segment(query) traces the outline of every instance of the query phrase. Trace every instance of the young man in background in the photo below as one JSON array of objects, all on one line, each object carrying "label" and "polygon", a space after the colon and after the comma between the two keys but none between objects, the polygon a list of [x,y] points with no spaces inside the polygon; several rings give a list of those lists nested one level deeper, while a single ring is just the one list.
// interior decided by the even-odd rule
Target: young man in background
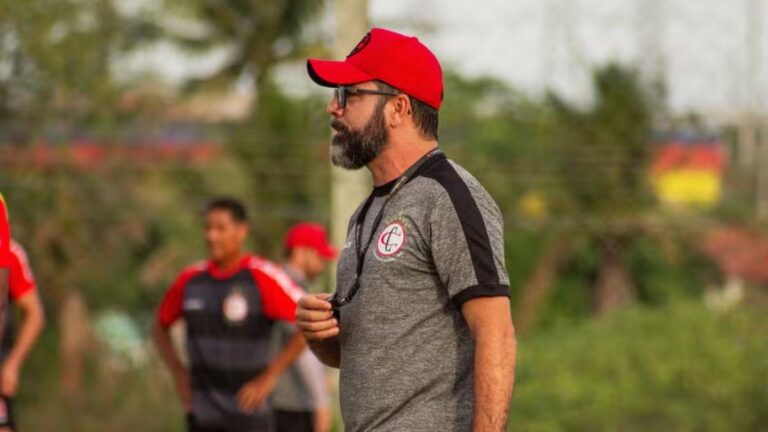
[{"label": "young man in background", "polygon": [[[223,198],[212,201],[206,208],[204,233],[209,259],[186,268],[178,277],[166,294],[158,309],[154,335],[155,342],[176,383],[177,390],[187,413],[188,432],[248,432],[273,431],[272,412],[267,402],[280,374],[289,367],[307,346],[299,333],[288,342],[283,350],[270,360],[269,349],[273,325],[276,320],[294,321],[296,302],[303,292],[278,266],[244,251],[248,232],[247,215],[244,205],[233,199]],[[173,346],[169,333],[170,325],[182,318],[186,325],[186,345],[189,365],[185,367]]]}]

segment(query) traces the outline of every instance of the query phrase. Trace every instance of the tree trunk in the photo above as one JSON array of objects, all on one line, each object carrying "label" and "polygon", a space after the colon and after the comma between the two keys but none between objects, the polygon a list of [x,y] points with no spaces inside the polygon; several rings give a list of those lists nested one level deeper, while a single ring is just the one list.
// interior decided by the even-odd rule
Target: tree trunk
[{"label": "tree trunk", "polygon": [[523,334],[532,328],[538,320],[542,309],[551,294],[553,281],[556,277],[563,262],[569,251],[569,246],[564,236],[558,236],[554,241],[539,257],[533,273],[523,286],[515,315],[515,322],[516,332]]},{"label": "tree trunk", "polygon": [[62,388],[68,396],[76,397],[82,392],[82,378],[85,365],[85,357],[90,337],[90,327],[85,303],[79,293],[73,292],[66,296],[61,306],[59,323],[60,339],[61,381]]},{"label": "tree trunk", "polygon": [[602,240],[600,244],[600,264],[595,289],[594,306],[597,315],[603,315],[613,310],[629,305],[634,302],[636,295],[635,287],[630,274],[625,265],[622,258],[622,241],[612,236]]}]

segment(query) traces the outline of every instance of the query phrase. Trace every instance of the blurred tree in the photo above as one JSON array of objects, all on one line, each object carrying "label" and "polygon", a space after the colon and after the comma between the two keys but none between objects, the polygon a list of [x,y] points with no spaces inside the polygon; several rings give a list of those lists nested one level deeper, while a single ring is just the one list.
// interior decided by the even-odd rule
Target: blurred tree
[{"label": "blurred tree", "polygon": [[46,132],[53,136],[81,131],[86,128],[97,129],[109,126],[114,120],[121,90],[114,81],[112,70],[114,59],[157,36],[158,32],[149,19],[141,16],[129,17],[119,11],[117,0],[96,0],[89,2],[78,0],[27,0],[3,2],[0,6],[0,130],[6,141],[24,143]]},{"label": "blurred tree", "polygon": [[252,201],[253,219],[252,231],[258,251],[279,257],[282,235],[290,224],[304,220],[311,220],[327,224],[329,195],[328,130],[328,120],[323,109],[324,103],[316,98],[292,98],[285,96],[275,84],[265,83],[251,116],[236,132],[230,148],[246,172],[248,197]]},{"label": "blurred tree", "polygon": [[[274,68],[282,62],[305,57],[309,51],[322,49],[307,22],[322,10],[324,2],[313,0],[271,0],[255,2],[248,0],[203,0],[191,2],[184,0],[165,0],[165,7],[174,12],[175,20],[166,20],[164,26],[165,36],[182,48],[196,53],[218,48],[227,51],[227,60],[208,76],[191,80],[186,86],[188,90],[229,90],[235,83],[246,84],[254,89],[257,97],[251,108],[250,116],[234,126],[235,132],[228,146],[240,163],[248,182],[248,196],[254,219],[252,232],[259,252],[275,255],[283,231],[289,223],[304,219],[312,219],[324,222],[326,212],[321,211],[327,204],[328,169],[324,155],[326,144],[316,138],[327,136],[328,124],[323,114],[323,104],[313,99],[287,97],[275,83],[271,75]],[[177,25],[181,19],[186,25]]]},{"label": "blurred tree", "polygon": [[166,36],[183,48],[195,51],[206,50],[216,47],[224,47],[228,53],[228,60],[217,70],[209,76],[192,82],[192,86],[209,86],[221,88],[243,79],[252,82],[257,90],[268,81],[269,74],[275,65],[285,60],[298,57],[311,45],[302,37],[308,21],[322,9],[324,2],[317,0],[263,0],[258,2],[250,0],[165,0],[168,8],[177,16],[186,17],[189,25],[181,26],[168,23],[164,26]]},{"label": "blurred tree", "polygon": [[578,237],[585,236],[598,252],[599,263],[594,284],[594,307],[598,314],[632,302],[636,294],[632,278],[624,261],[623,251],[642,231],[640,216],[642,211],[648,209],[652,201],[647,182],[648,145],[652,132],[652,106],[635,73],[618,65],[610,65],[597,70],[594,75],[595,99],[593,106],[586,110],[571,105],[554,95],[548,97],[559,126],[560,151],[557,159],[560,176],[561,197],[565,213],[582,220],[570,234]]}]

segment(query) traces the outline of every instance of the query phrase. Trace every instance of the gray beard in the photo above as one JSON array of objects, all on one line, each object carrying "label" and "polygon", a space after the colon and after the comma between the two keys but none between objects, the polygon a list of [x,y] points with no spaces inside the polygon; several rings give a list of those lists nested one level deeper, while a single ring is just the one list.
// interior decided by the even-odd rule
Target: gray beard
[{"label": "gray beard", "polygon": [[360,132],[349,129],[339,121],[334,119],[330,125],[339,132],[333,137],[330,150],[331,162],[336,166],[350,170],[360,169],[378,157],[385,148],[388,137],[383,114],[384,105],[379,105],[370,120]]}]

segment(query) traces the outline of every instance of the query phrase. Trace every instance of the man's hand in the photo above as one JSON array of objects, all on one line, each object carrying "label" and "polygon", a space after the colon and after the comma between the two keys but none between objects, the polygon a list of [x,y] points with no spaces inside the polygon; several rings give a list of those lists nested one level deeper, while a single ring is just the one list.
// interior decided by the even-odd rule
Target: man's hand
[{"label": "man's hand", "polygon": [[18,388],[19,372],[19,367],[17,363],[9,360],[4,363],[0,372],[0,393],[5,396],[14,396]]},{"label": "man's hand", "polygon": [[190,412],[192,408],[192,400],[190,383],[189,376],[186,372],[175,377],[175,381],[176,389],[182,403],[185,412]]},{"label": "man's hand", "polygon": [[330,407],[319,407],[314,410],[313,415],[313,432],[326,432],[330,431],[332,424],[332,415]]},{"label": "man's hand", "polygon": [[251,413],[264,404],[272,391],[277,382],[278,375],[269,372],[265,372],[247,382],[237,393],[237,399],[240,409],[245,412]]},{"label": "man's hand", "polygon": [[328,300],[332,295],[325,293],[319,294],[311,294],[303,296],[299,301],[296,316],[296,325],[301,330],[308,341],[319,341],[329,339],[338,335],[340,330],[337,321],[333,316],[332,307]]}]

